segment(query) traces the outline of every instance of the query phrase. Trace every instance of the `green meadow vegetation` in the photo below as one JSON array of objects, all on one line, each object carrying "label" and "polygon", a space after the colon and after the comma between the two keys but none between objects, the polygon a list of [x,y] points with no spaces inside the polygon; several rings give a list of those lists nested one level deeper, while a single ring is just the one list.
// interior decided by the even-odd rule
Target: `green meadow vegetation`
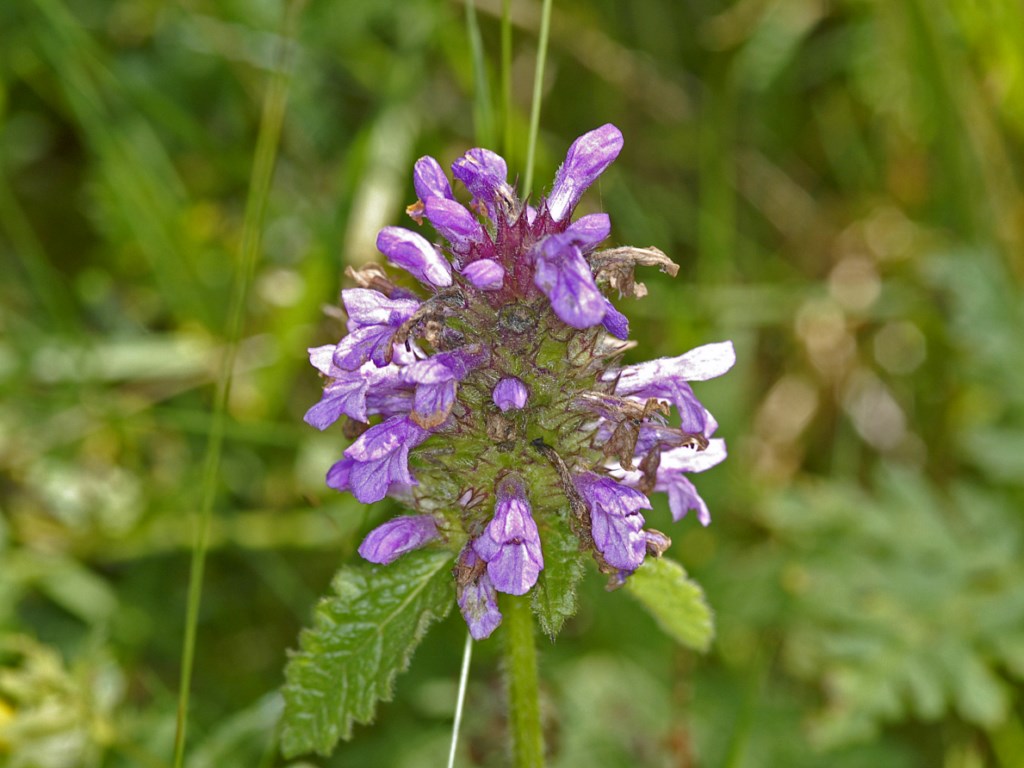
[{"label": "green meadow vegetation", "polygon": [[[552,14],[533,187],[545,189],[573,138],[608,121],[622,129],[626,147],[580,208],[611,214],[613,242],[661,248],[682,267],[676,279],[647,270],[648,298],[618,300],[638,343],[627,362],[677,354],[704,343],[733,339],[739,362],[724,378],[694,390],[718,420],[731,457],[695,479],[714,521],[673,523],[660,493],[648,522],[674,539],[669,553],[701,584],[714,611],[716,637],[705,655],[675,645],[623,591],[608,594],[589,564],[578,612],[554,643],[539,639],[541,708],[550,767],[1020,768],[1024,761],[1024,6],[1014,0],[559,0]],[[323,475],[347,443],[338,427],[320,433],[301,421],[321,389],[305,349],[337,341],[345,327],[336,303],[346,267],[380,259],[373,242],[381,226],[405,223],[413,161],[427,153],[447,164],[472,146],[506,147],[512,179],[524,169],[542,3],[536,0],[211,0],[4,0],[0,5],[0,765],[12,768],[237,768],[444,765],[466,632],[457,610],[431,630],[375,719],[329,756],[281,757],[282,670],[319,597],[368,531],[397,511],[390,500],[369,506],[324,487]],[[507,765],[505,700],[498,637],[475,645],[457,766]],[[511,56],[501,61],[502,7],[510,14]]]}]

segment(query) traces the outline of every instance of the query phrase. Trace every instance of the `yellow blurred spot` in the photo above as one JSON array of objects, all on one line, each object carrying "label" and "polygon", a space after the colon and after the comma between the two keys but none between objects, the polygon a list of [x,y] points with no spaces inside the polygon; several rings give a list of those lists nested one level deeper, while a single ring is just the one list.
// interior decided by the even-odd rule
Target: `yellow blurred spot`
[{"label": "yellow blurred spot", "polygon": [[0,753],[5,753],[8,749],[9,745],[3,735],[3,732],[7,723],[14,719],[15,711],[6,701],[0,698]]}]

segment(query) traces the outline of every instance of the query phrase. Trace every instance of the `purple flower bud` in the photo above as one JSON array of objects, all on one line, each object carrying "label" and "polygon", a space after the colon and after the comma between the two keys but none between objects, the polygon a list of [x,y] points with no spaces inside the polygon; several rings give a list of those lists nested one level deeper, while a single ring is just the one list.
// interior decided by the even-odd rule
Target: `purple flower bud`
[{"label": "purple flower bud", "polygon": [[507,183],[507,167],[503,158],[488,149],[477,148],[470,150],[452,164],[452,173],[455,178],[461,181],[475,198],[484,201],[490,210],[500,198],[507,198],[512,195]]},{"label": "purple flower bud", "polygon": [[554,311],[562,321],[576,328],[585,328],[600,323],[606,311],[606,300],[597,287],[592,273],[579,248],[567,234],[552,235],[543,240],[534,251],[536,261],[534,279],[536,286],[548,296]]},{"label": "purple flower bud", "polygon": [[400,227],[390,226],[381,230],[376,241],[377,248],[388,257],[390,262],[404,269],[422,283],[436,287],[446,287],[452,285],[451,267],[445,258],[422,235]]},{"label": "purple flower bud", "polygon": [[605,313],[602,319],[602,323],[607,332],[615,337],[622,340],[627,340],[629,335],[629,327],[628,318],[616,309],[606,297],[603,297],[605,304]]},{"label": "purple flower bud", "polygon": [[480,640],[487,638],[501,622],[502,616],[497,604],[497,593],[486,570],[481,567],[481,562],[471,546],[467,546],[461,553],[456,567],[457,575],[457,602],[473,639]]},{"label": "purple flower bud", "polygon": [[501,289],[504,281],[505,271],[503,267],[495,261],[488,259],[478,259],[465,266],[461,271],[463,276],[479,290],[492,291]]},{"label": "purple flower bud", "polygon": [[558,222],[568,217],[579,201],[583,193],[617,157],[623,146],[623,138],[621,132],[613,125],[607,124],[577,138],[569,149],[565,161],[558,171],[551,191],[547,199],[547,209],[552,220]]},{"label": "purple flower bud", "polygon": [[394,416],[383,422],[368,428],[343,454],[353,461],[349,476],[349,485],[354,495],[363,503],[373,503],[385,497],[391,484],[397,482],[413,486],[417,483],[410,473],[408,466],[408,452],[425,439],[430,434],[405,416]]},{"label": "purple flower bud", "polygon": [[600,476],[593,473],[586,473],[575,477],[576,487],[586,502],[591,514],[591,531],[595,546],[609,566],[631,572],[642,564],[646,551],[646,539],[643,532],[644,519],[639,509],[651,509],[651,504],[645,495],[609,477]]},{"label": "purple flower bud", "polygon": [[359,554],[367,561],[378,564],[389,564],[402,555],[419,548],[440,536],[434,519],[429,515],[396,517],[371,531],[365,538],[358,549]]},{"label": "purple flower bud", "polygon": [[425,156],[418,159],[414,166],[413,181],[416,194],[421,201],[425,201],[433,197],[437,197],[450,200],[454,198],[447,178],[439,163],[433,157]]},{"label": "purple flower bud", "polygon": [[492,400],[503,412],[513,409],[522,409],[526,405],[528,398],[528,391],[526,385],[516,377],[507,377],[499,381],[492,391]]},{"label": "purple flower bud", "polygon": [[456,201],[433,197],[425,201],[425,215],[434,227],[451,245],[453,250],[459,253],[467,253],[473,244],[482,242],[486,236],[483,228],[474,216],[463,206]]},{"label": "purple flower bud", "polygon": [[473,542],[473,549],[487,564],[487,572],[496,589],[507,594],[524,595],[535,583],[544,565],[538,529],[531,515],[531,510],[521,479],[506,476],[498,485],[494,516],[482,535]]}]

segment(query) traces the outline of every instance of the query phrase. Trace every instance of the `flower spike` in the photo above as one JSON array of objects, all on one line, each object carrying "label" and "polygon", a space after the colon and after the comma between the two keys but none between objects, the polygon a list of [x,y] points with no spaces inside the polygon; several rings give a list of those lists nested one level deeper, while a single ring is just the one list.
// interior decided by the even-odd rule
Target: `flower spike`
[{"label": "flower spike", "polygon": [[[363,559],[385,566],[421,547],[451,551],[457,604],[473,638],[485,639],[502,623],[497,593],[519,596],[543,589],[545,598],[531,601],[551,635],[571,615],[573,583],[562,584],[565,573],[579,574],[580,553],[588,551],[613,588],[626,583],[647,558],[659,558],[672,544],[667,535],[645,527],[651,492],[666,493],[674,521],[693,511],[704,526],[711,515],[691,478],[726,459],[726,442],[714,436],[718,424],[697,397],[692,385],[725,374],[737,359],[731,341],[704,345],[679,356],[622,366],[618,360],[630,346],[628,318],[612,303],[625,296],[642,298],[647,289],[633,277],[635,267],[653,267],[674,276],[679,268],[657,248],[603,247],[612,230],[607,213],[572,216],[583,195],[617,157],[623,146],[621,131],[608,123],[573,141],[546,197],[527,205],[510,185],[506,160],[486,148],[472,148],[452,164],[452,176],[466,188],[457,201],[448,177],[434,157],[420,157],[412,172],[417,199],[407,210],[419,225],[428,220],[437,236],[389,225],[376,240],[381,254],[420,283],[418,294],[374,264],[349,273],[358,286],[342,291],[348,331],[336,344],[310,348],[309,360],[324,379],[323,396],[304,415],[317,430],[339,429],[353,442],[327,472],[326,485],[369,504],[387,497],[412,510],[369,531],[358,550]],[[557,564],[560,578],[543,578]]]}]

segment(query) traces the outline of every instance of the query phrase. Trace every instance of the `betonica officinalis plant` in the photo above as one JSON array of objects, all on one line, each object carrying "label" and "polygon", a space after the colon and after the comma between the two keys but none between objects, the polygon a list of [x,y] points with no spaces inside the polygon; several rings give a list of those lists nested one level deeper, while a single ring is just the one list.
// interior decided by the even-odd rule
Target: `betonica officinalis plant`
[{"label": "betonica officinalis plant", "polygon": [[[621,131],[609,123],[575,139],[545,196],[533,204],[519,196],[502,157],[484,148],[471,149],[451,165],[459,196],[434,158],[420,157],[412,171],[417,200],[407,208],[412,227],[385,226],[376,240],[380,253],[420,284],[413,291],[377,264],[348,272],[354,286],[341,291],[348,333],[336,343],[310,349],[310,362],[324,376],[323,398],[306,412],[306,422],[321,430],[339,428],[339,459],[327,472],[326,484],[369,505],[390,496],[409,510],[370,531],[357,550],[372,565],[342,570],[287,667],[285,752],[330,751],[355,722],[368,722],[429,625],[457,605],[475,641],[506,631],[533,654],[532,616],[552,639],[576,610],[576,588],[589,558],[613,590],[625,586],[681,643],[700,648],[710,640],[710,616],[699,589],[679,566],[661,557],[671,543],[667,534],[645,526],[651,493],[665,492],[674,521],[693,511],[702,525],[710,523],[710,512],[689,478],[727,457],[715,420],[697,399],[689,383],[721,376],[736,360],[731,342],[710,343],[677,356],[625,365],[630,325],[612,300],[647,293],[633,273],[638,266],[676,274],[679,267],[657,248],[606,247],[611,228],[607,213],[572,216],[584,193],[616,158],[624,145]],[[509,661],[511,708],[530,705],[515,701],[516,662]],[[342,451],[341,434],[352,442]]]}]

